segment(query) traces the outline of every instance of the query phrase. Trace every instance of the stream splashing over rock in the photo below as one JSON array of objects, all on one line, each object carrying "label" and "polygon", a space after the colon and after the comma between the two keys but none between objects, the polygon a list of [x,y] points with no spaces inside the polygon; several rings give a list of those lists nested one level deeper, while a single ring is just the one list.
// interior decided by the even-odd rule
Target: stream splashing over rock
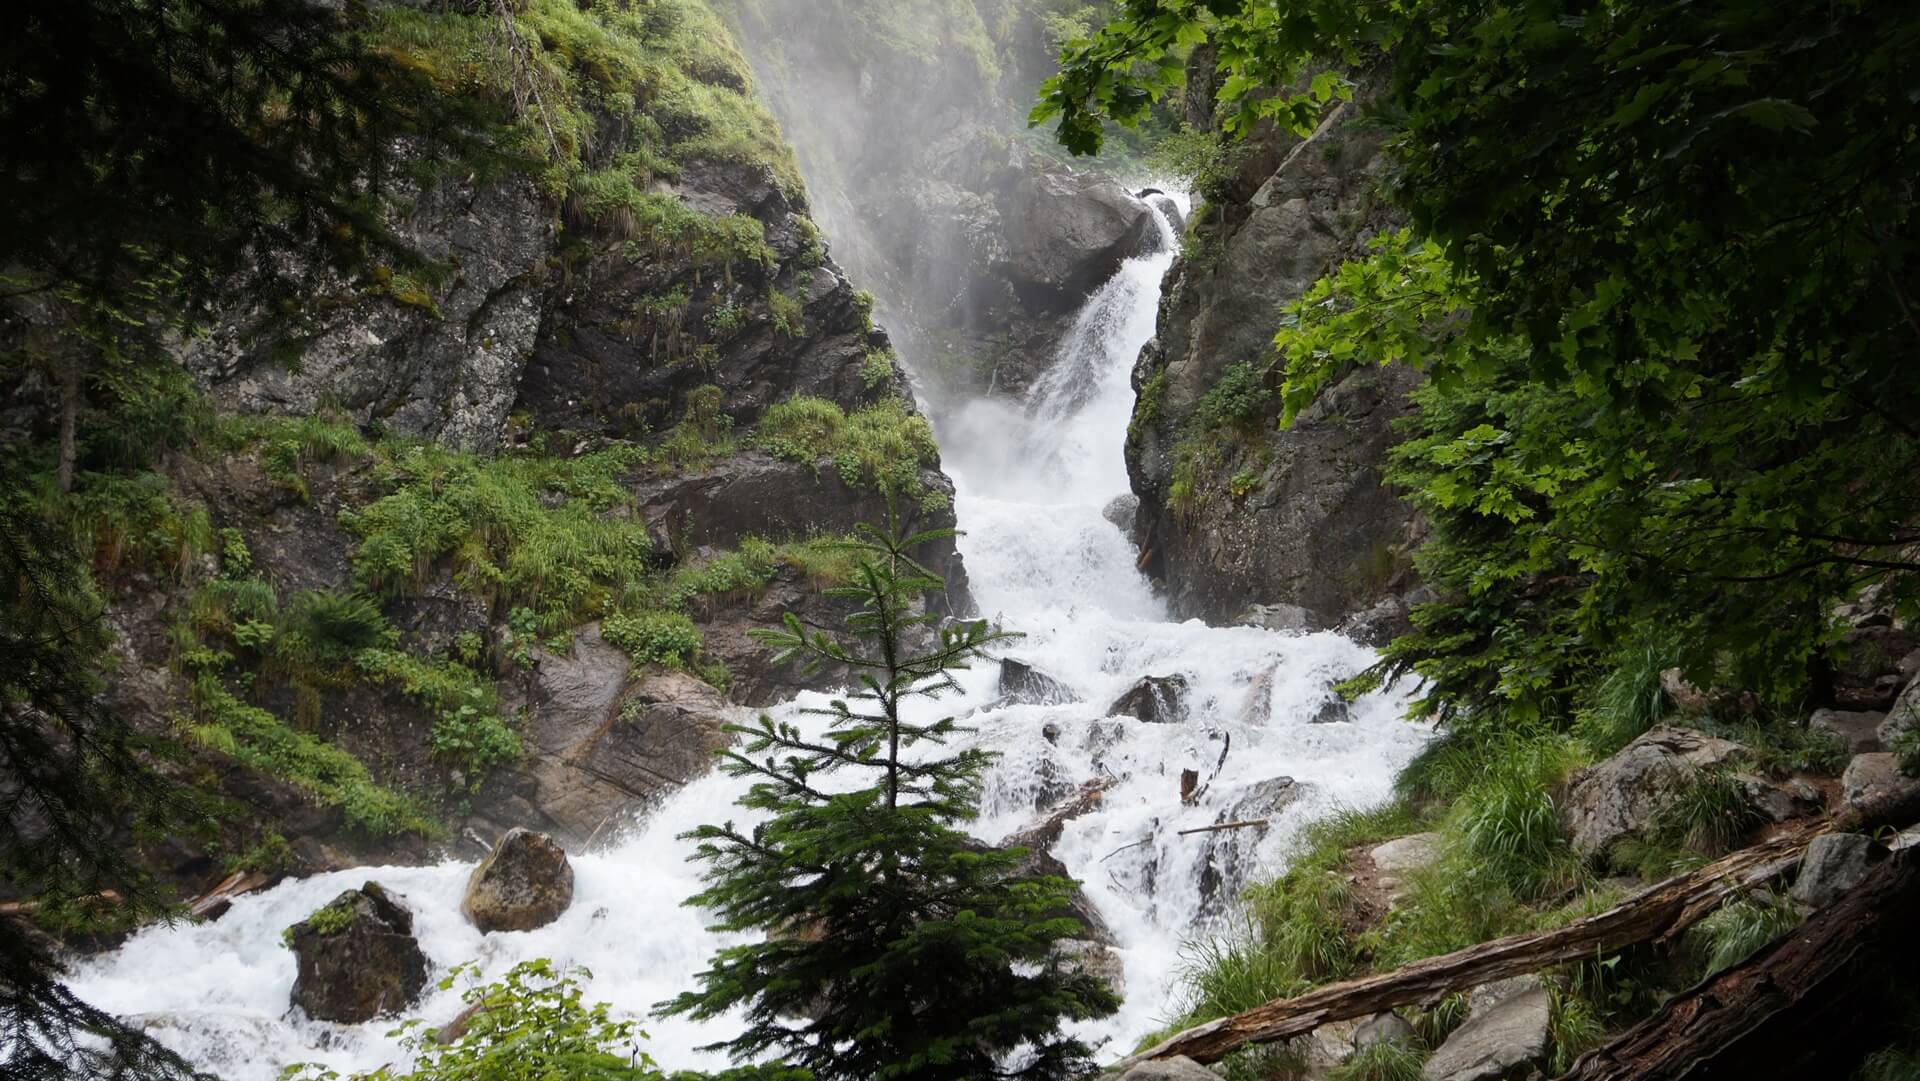
[{"label": "stream splashing over rock", "polygon": [[[1225,921],[1250,874],[1277,870],[1299,825],[1337,805],[1365,806],[1387,797],[1392,778],[1428,736],[1402,719],[1407,697],[1391,690],[1362,698],[1342,723],[1314,724],[1336,683],[1372,662],[1372,651],[1332,633],[1299,635],[1168,621],[1124,534],[1101,512],[1129,489],[1121,450],[1132,405],[1131,365],[1153,330],[1162,277],[1176,255],[1174,229],[1156,208],[1157,235],[1089,300],[1025,404],[975,402],[942,418],[940,434],[956,484],[962,549],[982,615],[1024,635],[1004,652],[1053,681],[1043,703],[1008,701],[994,666],[959,674],[964,694],[931,705],[966,718],[977,742],[998,752],[974,832],[991,843],[1020,831],[1093,781],[1106,785],[1090,811],[1062,823],[1050,854],[1078,880],[1113,936],[1125,1003],[1118,1016],[1084,1027],[1111,1060],[1177,1012],[1182,946]],[[288,1062],[320,1062],[349,1073],[404,1059],[387,1020],[344,1027],[311,1021],[288,1011],[296,964],[280,933],[346,889],[377,880],[412,911],[416,936],[434,972],[477,960],[489,979],[532,957],[591,969],[586,994],[636,1016],[691,985],[727,937],[708,932],[704,915],[681,905],[701,884],[682,833],[701,823],[748,819],[733,803],[747,783],[713,772],[673,794],[598,852],[574,855],[574,902],[556,921],[535,930],[481,935],[459,911],[472,863],[350,870],[291,882],[237,900],[218,922],[147,928],[114,953],[75,966],[71,984],[85,1000],[143,1023],[156,1038],[231,1081],[271,1081]],[[645,1020],[649,1050],[667,1070],[723,1065],[697,1047],[728,1036],[728,1019],[703,1023]],[[1181,689],[1156,708],[1158,724],[1111,714],[1113,704],[1147,676]],[[460,991],[430,989],[408,1013],[442,1025],[461,1011]],[[809,724],[797,711],[829,697],[810,693],[771,712]],[[1264,817],[1267,827],[1185,834],[1179,831]]]}]

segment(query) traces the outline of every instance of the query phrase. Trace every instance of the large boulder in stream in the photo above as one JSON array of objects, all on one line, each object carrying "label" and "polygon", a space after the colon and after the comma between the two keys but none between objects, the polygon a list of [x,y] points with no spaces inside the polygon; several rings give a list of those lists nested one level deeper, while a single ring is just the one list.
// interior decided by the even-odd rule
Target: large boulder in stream
[{"label": "large boulder in stream", "polygon": [[297,975],[292,991],[292,1004],[314,1020],[353,1025],[405,1009],[426,986],[428,964],[414,937],[412,914],[377,882],[369,882],[358,890],[349,890],[286,931],[286,942],[296,955]]},{"label": "large boulder in stream", "polygon": [[1010,703],[1024,704],[1057,705],[1077,702],[1081,699],[1066,684],[1029,664],[1012,658],[1003,658],[1000,663],[998,686],[999,693]]},{"label": "large boulder in stream", "polygon": [[483,932],[531,930],[551,923],[567,910],[573,900],[574,872],[563,851],[549,836],[518,828],[509,831],[471,875],[461,909],[472,924]]},{"label": "large boulder in stream", "polygon": [[1147,676],[1138,681],[1110,705],[1107,711],[1109,716],[1130,716],[1148,723],[1176,723],[1184,718],[1189,682],[1185,676],[1176,674],[1165,676]]},{"label": "large boulder in stream", "polygon": [[1103,174],[1078,171],[1044,155],[1018,154],[1003,182],[1008,190],[1001,200],[1004,228],[1009,248],[1009,275],[1017,292],[1044,291],[1059,296],[1058,304],[1069,308],[1112,276],[1126,259],[1137,253],[1154,224],[1149,207]]}]

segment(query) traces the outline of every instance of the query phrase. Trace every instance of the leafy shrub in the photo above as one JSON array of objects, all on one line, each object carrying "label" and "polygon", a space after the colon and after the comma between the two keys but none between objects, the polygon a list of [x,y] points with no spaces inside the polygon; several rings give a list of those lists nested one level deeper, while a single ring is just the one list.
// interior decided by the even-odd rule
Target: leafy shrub
[{"label": "leafy shrub", "polygon": [[767,299],[769,314],[775,331],[789,338],[803,338],[807,332],[804,305],[799,298],[778,290],[770,290]]},{"label": "leafy shrub", "polygon": [[1249,151],[1245,144],[1228,138],[1220,132],[1185,127],[1180,131],[1163,136],[1149,155],[1149,165],[1157,171],[1184,180],[1196,194],[1208,203],[1222,203],[1230,192],[1232,182]]},{"label": "leafy shrub", "polygon": [[590,619],[619,600],[644,577],[649,546],[644,527],[629,518],[607,515],[607,510],[630,503],[631,495],[614,479],[638,460],[633,448],[615,448],[571,459],[502,457],[491,461],[429,445],[402,449],[383,463],[377,475],[390,493],[363,508],[341,512],[341,525],[361,540],[354,557],[357,581],[370,590],[390,592],[421,588],[444,559],[461,586],[482,599],[532,607],[546,632],[560,632]]},{"label": "leafy shrub", "polygon": [[322,655],[344,657],[358,651],[379,645],[387,634],[388,624],[378,605],[365,596],[324,591],[305,591],[295,596],[286,606],[290,619]]},{"label": "leafy shrub", "polygon": [[[580,981],[591,974],[583,968],[563,970],[543,959],[517,964],[501,981],[467,990],[462,996],[470,1009],[468,1024],[457,1038],[444,1043],[436,1037],[438,1026],[421,1019],[408,1020],[397,1030],[414,1061],[406,1073],[387,1065],[354,1081],[540,1081],[563,1077],[573,1081],[664,1081],[651,1058],[639,1049],[644,1036],[634,1021],[615,1021],[606,1003],[584,1004]],[[288,1067],[286,1081],[343,1081],[340,1074],[317,1064]],[[477,965],[457,965],[439,984],[448,990],[462,978],[477,978]],[[791,1074],[775,1069],[750,1071],[765,1081],[792,1081]]]},{"label": "leafy shrub", "polygon": [[340,808],[348,824],[375,836],[408,832],[433,835],[438,830],[411,800],[376,784],[364,764],[350,754],[309,734],[295,731],[266,710],[240,702],[213,674],[203,674],[192,681],[189,694],[197,715],[190,733],[201,743],[310,792],[329,804]]},{"label": "leafy shrub", "polygon": [[869,390],[875,390],[893,379],[896,356],[891,349],[869,348],[864,355],[860,371],[862,385]]},{"label": "leafy shrub", "polygon": [[652,611],[610,616],[603,622],[601,632],[603,639],[626,652],[636,664],[660,664],[675,667],[689,667],[704,647],[704,637],[689,618],[679,613]]},{"label": "leafy shrub", "polygon": [[1244,425],[1260,420],[1278,400],[1268,381],[1267,371],[1262,367],[1248,362],[1240,362],[1227,368],[1197,403],[1192,422],[1200,431],[1230,425]]},{"label": "leafy shrub", "polygon": [[467,667],[454,661],[429,661],[395,649],[369,648],[355,654],[355,667],[366,679],[392,687],[429,710],[435,718],[430,740],[436,757],[467,774],[471,785],[477,786],[492,767],[519,759],[523,751],[520,738],[501,713],[491,682]]}]

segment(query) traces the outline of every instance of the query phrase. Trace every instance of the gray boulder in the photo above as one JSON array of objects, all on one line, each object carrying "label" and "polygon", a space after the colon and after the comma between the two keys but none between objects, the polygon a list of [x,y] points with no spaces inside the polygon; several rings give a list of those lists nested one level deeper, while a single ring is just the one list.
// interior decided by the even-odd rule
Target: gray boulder
[{"label": "gray boulder", "polygon": [[494,850],[472,873],[461,908],[471,923],[483,932],[531,930],[551,923],[569,908],[573,898],[574,872],[563,850],[548,836],[517,827],[503,836]]},{"label": "gray boulder", "polygon": [[1337,695],[1329,695],[1319,704],[1308,723],[1317,724],[1345,723],[1350,721],[1350,709],[1347,703]]},{"label": "gray boulder", "polygon": [[1846,746],[1850,754],[1865,754],[1886,750],[1878,731],[1887,717],[1877,712],[1820,709],[1815,711],[1808,722],[1808,728],[1829,734]]},{"label": "gray boulder", "polygon": [[1391,1043],[1410,1045],[1418,1038],[1414,1026],[1394,1011],[1389,1010],[1377,1014],[1358,1025],[1353,1036],[1353,1042],[1356,1052],[1365,1050],[1378,1044]]},{"label": "gray boulder", "polygon": [[1809,845],[1790,895],[1793,901],[1811,908],[1823,907],[1861,883],[1874,865],[1888,853],[1867,835],[1846,833],[1820,835]]},{"label": "gray boulder", "polygon": [[1901,772],[1896,754],[1888,752],[1857,755],[1850,761],[1841,778],[1842,799],[1848,805],[1861,806],[1889,798],[1920,783]]},{"label": "gray boulder", "polygon": [[1877,730],[1875,734],[1884,745],[1883,749],[1891,749],[1898,738],[1907,732],[1920,727],[1920,676],[1908,676],[1909,681],[1900,693]]},{"label": "gray boulder", "polygon": [[[1414,585],[1408,557],[1417,516],[1381,478],[1389,450],[1400,441],[1393,422],[1411,411],[1406,396],[1422,382],[1421,374],[1405,367],[1364,366],[1343,374],[1287,429],[1261,423],[1251,438],[1209,442],[1207,468],[1180,470],[1207,395],[1235,365],[1268,352],[1286,304],[1300,298],[1329,271],[1363,251],[1368,237],[1394,222],[1374,193],[1390,167],[1383,134],[1357,122],[1372,89],[1362,85],[1355,103],[1334,110],[1312,139],[1251,137],[1239,170],[1189,233],[1198,241],[1168,275],[1153,341],[1144,349],[1132,375],[1137,404],[1125,451],[1133,489],[1141,498],[1139,541],[1150,577],[1162,580],[1171,615],[1216,623],[1234,620],[1254,604],[1291,606],[1308,612],[1312,628],[1331,628]],[[1203,87],[1189,99],[1212,98],[1211,87]]]},{"label": "gray boulder", "polygon": [[1562,812],[1562,821],[1576,852],[1586,859],[1599,860],[1620,840],[1645,834],[1664,810],[1672,804],[1681,785],[1694,771],[1736,762],[1747,754],[1741,745],[1685,729],[1659,727],[1643,735],[1612,756],[1574,776]]},{"label": "gray boulder", "polygon": [[1410,835],[1389,841],[1374,847],[1369,853],[1380,876],[1380,885],[1391,895],[1398,895],[1406,876],[1437,863],[1442,854],[1441,834],[1429,832]]},{"label": "gray boulder", "polygon": [[1219,1081],[1219,1076],[1193,1060],[1183,1056],[1149,1061],[1133,1066],[1119,1076],[1119,1081]]},{"label": "gray boulder", "polygon": [[1014,181],[1017,193],[1003,199],[1003,223],[1008,245],[1009,275],[1017,292],[1033,291],[1056,292],[1064,299],[1082,297],[1109,279],[1124,260],[1136,253],[1153,225],[1149,208],[1108,177],[1075,171],[1050,158],[1034,155],[1015,160],[1024,167]]},{"label": "gray boulder", "polygon": [[1304,632],[1317,629],[1317,622],[1312,612],[1301,606],[1289,604],[1258,604],[1247,607],[1237,618],[1235,622],[1283,632]]},{"label": "gray boulder", "polygon": [[1532,988],[1503,999],[1484,1009],[1475,1009],[1467,1021],[1454,1031],[1428,1061],[1422,1071],[1423,1081],[1496,1081],[1517,1075],[1544,1056],[1548,1047],[1551,1006],[1549,992],[1537,983]]},{"label": "gray boulder", "polygon": [[378,883],[368,882],[361,889],[348,891],[286,931],[286,941],[296,955],[297,973],[292,992],[292,1004],[314,1020],[354,1025],[405,1009],[426,986],[428,964],[414,937],[412,914]]},{"label": "gray boulder", "polygon": [[1142,678],[1112,703],[1107,710],[1109,716],[1130,716],[1149,723],[1176,723],[1184,718],[1189,684],[1185,676],[1176,674],[1167,676],[1150,676]]},{"label": "gray boulder", "polygon": [[1010,702],[1026,704],[1055,705],[1077,702],[1081,700],[1067,685],[1026,663],[1012,658],[1003,658],[1000,663],[998,692]]}]

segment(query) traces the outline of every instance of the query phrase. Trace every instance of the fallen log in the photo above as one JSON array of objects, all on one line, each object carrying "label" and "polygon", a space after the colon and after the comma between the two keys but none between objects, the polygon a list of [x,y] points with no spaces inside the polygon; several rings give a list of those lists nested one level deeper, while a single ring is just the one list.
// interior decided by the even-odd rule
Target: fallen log
[{"label": "fallen log", "polygon": [[[33,916],[48,903],[40,899],[0,903],[0,917]],[[71,899],[70,904],[77,906],[119,906],[123,901],[122,895],[116,891],[109,889],[97,893],[84,895]]]},{"label": "fallen log", "polygon": [[190,902],[188,906],[188,913],[193,919],[212,920],[224,915],[236,898],[259,889],[274,881],[275,877],[259,871],[237,871],[210,890]]},{"label": "fallen log", "polygon": [[1299,1037],[1326,1023],[1363,1017],[1407,1005],[1430,1006],[1450,994],[1499,979],[1534,973],[1549,966],[1586,959],[1642,942],[1668,939],[1715,908],[1730,895],[1771,881],[1797,867],[1806,845],[1821,829],[1804,827],[1733,854],[1703,868],[1656,884],[1609,910],[1554,929],[1507,937],[1419,961],[1395,970],[1328,985],[1291,999],[1278,1000],[1189,1029],[1120,1063],[1116,1070],[1147,1060],[1183,1056],[1211,1064],[1242,1047]]},{"label": "fallen log", "polygon": [[1184,1056],[1211,1064],[1240,1048],[1299,1037],[1326,1023],[1357,1018],[1406,1005],[1430,1006],[1449,994],[1487,983],[1647,942],[1666,943],[1735,894],[1770,883],[1795,869],[1812,838],[1829,831],[1867,831],[1883,826],[1907,827],[1920,817],[1920,783],[1902,785],[1875,802],[1849,807],[1828,823],[1799,826],[1691,872],[1655,884],[1606,911],[1551,930],[1511,936],[1420,961],[1395,970],[1328,985],[1294,998],[1278,1000],[1190,1028],[1111,1067],[1117,1071],[1147,1060]]},{"label": "fallen log", "polygon": [[1862,884],[1744,962],[1720,972],[1665,1003],[1658,1012],[1575,1062],[1560,1081],[1659,1081],[1683,1078],[1850,1077],[1859,1059],[1891,1033],[1889,983],[1904,983],[1920,958],[1920,929],[1912,915],[1920,909],[1920,851],[1909,848],[1880,864]]},{"label": "fallen log", "polygon": [[1085,783],[1073,794],[1054,805],[1042,819],[1010,835],[1001,842],[1001,847],[1022,847],[1045,853],[1059,839],[1067,823],[1096,809],[1103,799],[1103,793],[1115,783],[1111,778],[1098,778]]}]

